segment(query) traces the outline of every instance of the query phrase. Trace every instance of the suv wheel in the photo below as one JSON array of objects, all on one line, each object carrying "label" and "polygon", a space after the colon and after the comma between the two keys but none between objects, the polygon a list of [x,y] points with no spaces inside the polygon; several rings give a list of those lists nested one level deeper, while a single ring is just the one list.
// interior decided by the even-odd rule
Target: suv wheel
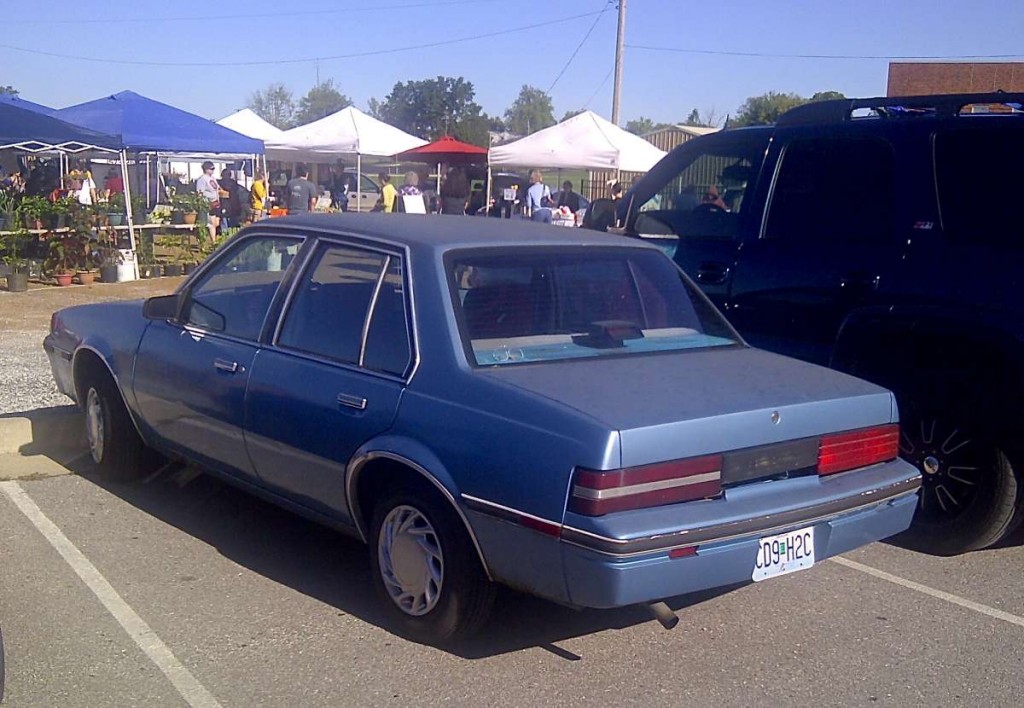
[{"label": "suv wheel", "polygon": [[914,546],[928,552],[949,555],[988,547],[1010,532],[1020,521],[1019,506],[1022,485],[1007,455],[983,432],[959,419],[953,406],[911,406],[905,406],[901,428],[901,455],[921,470],[923,481],[918,510],[908,538]]}]

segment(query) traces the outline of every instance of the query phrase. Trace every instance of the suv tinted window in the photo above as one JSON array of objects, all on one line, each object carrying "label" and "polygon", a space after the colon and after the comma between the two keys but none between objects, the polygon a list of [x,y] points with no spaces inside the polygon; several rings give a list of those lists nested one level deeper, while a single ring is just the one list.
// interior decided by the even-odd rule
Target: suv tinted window
[{"label": "suv tinted window", "polygon": [[830,240],[855,241],[885,241],[892,237],[895,205],[894,156],[891,146],[883,140],[863,138],[821,138],[795,140],[786,147],[770,201],[765,237],[806,241]]},{"label": "suv tinted window", "polygon": [[278,341],[279,345],[350,363],[359,363],[364,327],[375,287],[386,259],[384,255],[336,246],[325,246],[320,249],[301,281],[286,315]]},{"label": "suv tinted window", "polygon": [[[1024,248],[1024,129],[1007,127],[998,129],[949,131],[936,134],[935,142],[936,175],[942,222],[945,231],[952,239],[1010,247]],[[985,195],[978,195],[979,188],[984,188]]]}]

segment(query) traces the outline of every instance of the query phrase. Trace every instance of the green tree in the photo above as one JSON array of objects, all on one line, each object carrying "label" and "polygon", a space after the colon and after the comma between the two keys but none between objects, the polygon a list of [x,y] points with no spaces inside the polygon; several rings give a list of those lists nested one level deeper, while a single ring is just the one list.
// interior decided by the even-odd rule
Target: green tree
[{"label": "green tree", "polygon": [[809,101],[812,102],[841,99],[845,99],[846,97],[843,93],[836,91],[824,91],[820,92],[817,92],[810,97]]},{"label": "green tree", "polygon": [[0,86],[0,94],[18,95],[19,91],[13,87],[9,85]]},{"label": "green tree", "polygon": [[475,93],[472,83],[462,78],[439,76],[435,79],[396,83],[386,98],[382,102],[372,98],[368,104],[371,115],[414,135],[430,139],[435,139],[447,134],[465,141],[486,146],[488,122],[480,107],[474,100]]},{"label": "green tree", "polygon": [[734,127],[769,124],[775,122],[781,114],[792,108],[804,104],[807,100],[794,93],[785,93],[771,91],[762,95],[750,97],[741,105],[733,122]]},{"label": "green tree", "polygon": [[332,114],[349,106],[353,103],[349,97],[341,93],[334,85],[332,79],[327,79],[311,89],[305,96],[300,99],[298,109],[295,115],[295,123],[301,125],[315,121]]},{"label": "green tree", "polygon": [[527,135],[555,124],[552,101],[549,95],[541,90],[527,85],[523,85],[518,96],[512,105],[505,111],[505,122],[509,131],[519,134]]},{"label": "green tree", "polygon": [[582,108],[581,109],[571,110],[565,112],[560,122],[563,122],[577,115],[584,113],[587,110]]},{"label": "green tree", "polygon": [[642,116],[636,119],[628,121],[625,126],[625,130],[626,130],[637,135],[643,135],[655,129],[655,124],[653,120]]},{"label": "green tree", "polygon": [[265,90],[253,92],[248,101],[247,107],[269,123],[283,130],[293,127],[294,123],[295,107],[291,92],[281,83],[272,83]]}]

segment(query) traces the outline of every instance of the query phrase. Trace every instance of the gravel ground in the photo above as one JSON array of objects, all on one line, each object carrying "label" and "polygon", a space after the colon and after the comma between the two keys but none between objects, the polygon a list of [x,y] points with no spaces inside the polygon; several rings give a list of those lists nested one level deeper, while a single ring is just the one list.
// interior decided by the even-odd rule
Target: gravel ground
[{"label": "gravel ground", "polygon": [[32,284],[30,291],[23,293],[12,293],[0,289],[0,397],[0,415],[23,413],[37,409],[71,405],[70,400],[58,391],[51,375],[49,363],[41,344],[48,331],[50,316],[54,311],[66,306],[116,300],[140,298],[173,292],[183,278],[162,278],[160,279],[62,288]]}]

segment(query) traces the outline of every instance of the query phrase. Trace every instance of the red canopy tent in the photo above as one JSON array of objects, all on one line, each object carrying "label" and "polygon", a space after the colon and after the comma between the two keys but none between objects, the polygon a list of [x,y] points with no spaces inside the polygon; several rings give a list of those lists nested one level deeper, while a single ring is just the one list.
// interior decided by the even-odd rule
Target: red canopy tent
[{"label": "red canopy tent", "polygon": [[445,136],[426,145],[408,150],[397,155],[399,159],[419,162],[438,163],[438,191],[440,191],[440,175],[442,163],[453,165],[482,164],[486,163],[487,148],[482,147],[460,141],[450,136]]}]

